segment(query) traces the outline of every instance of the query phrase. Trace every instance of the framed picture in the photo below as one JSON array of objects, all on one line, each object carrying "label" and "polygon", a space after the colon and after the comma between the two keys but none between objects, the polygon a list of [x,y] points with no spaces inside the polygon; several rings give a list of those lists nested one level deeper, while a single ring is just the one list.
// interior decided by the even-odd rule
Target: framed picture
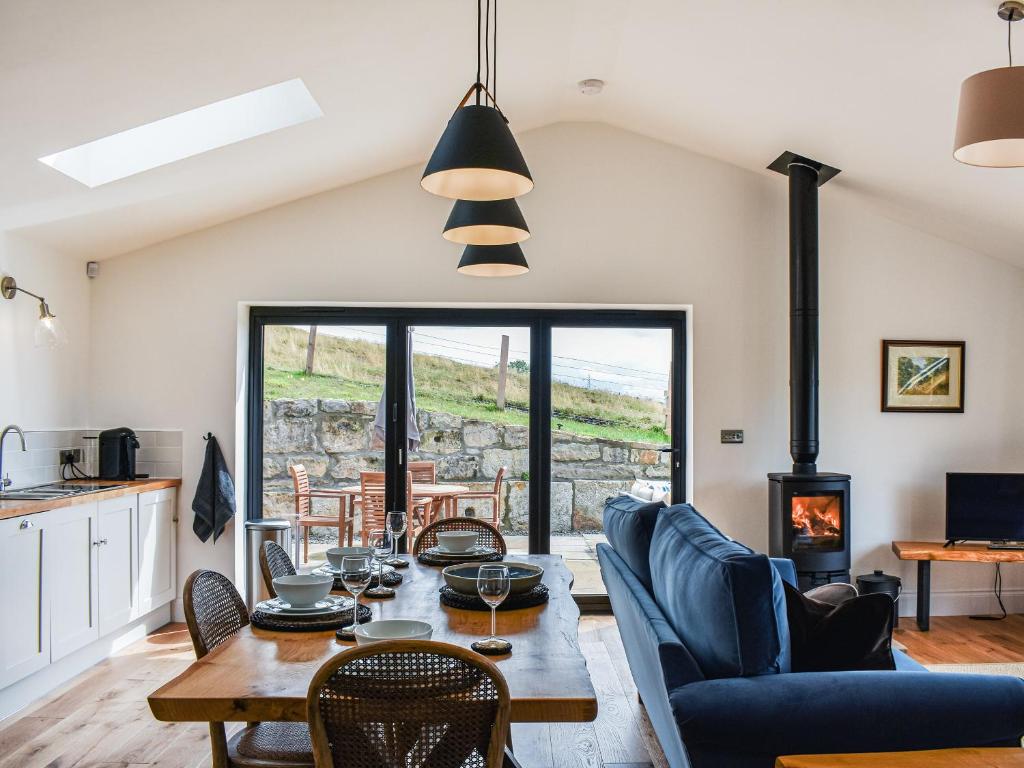
[{"label": "framed picture", "polygon": [[965,341],[930,341],[882,340],[881,411],[886,412],[905,412],[960,413],[964,412],[964,371]]}]

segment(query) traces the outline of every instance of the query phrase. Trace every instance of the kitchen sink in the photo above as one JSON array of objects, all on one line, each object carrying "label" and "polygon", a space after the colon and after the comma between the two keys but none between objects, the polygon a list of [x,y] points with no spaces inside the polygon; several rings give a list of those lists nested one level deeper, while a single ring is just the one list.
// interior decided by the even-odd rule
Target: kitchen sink
[{"label": "kitchen sink", "polygon": [[84,495],[123,487],[123,485],[86,485],[70,482],[58,482],[40,486],[4,492],[0,492],[0,501],[27,501],[34,500],[45,501],[74,496]]}]

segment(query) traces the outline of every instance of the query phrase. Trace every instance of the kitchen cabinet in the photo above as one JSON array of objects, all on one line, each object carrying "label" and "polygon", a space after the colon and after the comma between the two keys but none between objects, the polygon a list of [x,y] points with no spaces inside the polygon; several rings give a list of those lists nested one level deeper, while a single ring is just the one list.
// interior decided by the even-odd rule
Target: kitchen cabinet
[{"label": "kitchen cabinet", "polygon": [[44,566],[44,522],[38,514],[0,520],[0,580],[4,585],[4,605],[5,617],[3,630],[0,634],[0,687],[6,686],[50,664],[50,614],[49,593],[50,585],[47,570]]},{"label": "kitchen cabinet", "polygon": [[76,652],[174,600],[176,596],[176,537],[177,495],[174,487],[89,502],[85,499],[69,506],[0,520],[0,581],[4,586],[4,624],[0,636],[0,690]]},{"label": "kitchen cabinet", "polygon": [[129,623],[135,615],[135,590],[137,582],[137,545],[138,495],[128,495],[98,502],[98,541],[97,554],[98,608],[99,630],[101,637]]},{"label": "kitchen cabinet", "polygon": [[50,621],[51,659],[55,661],[99,638],[97,587],[97,572],[98,550],[101,545],[98,528],[98,504],[87,503],[45,513],[40,517],[45,523],[44,569],[50,578]]},{"label": "kitchen cabinet", "polygon": [[138,494],[138,582],[136,615],[142,615],[173,600],[176,595],[176,529],[177,509],[175,488],[167,488]]}]

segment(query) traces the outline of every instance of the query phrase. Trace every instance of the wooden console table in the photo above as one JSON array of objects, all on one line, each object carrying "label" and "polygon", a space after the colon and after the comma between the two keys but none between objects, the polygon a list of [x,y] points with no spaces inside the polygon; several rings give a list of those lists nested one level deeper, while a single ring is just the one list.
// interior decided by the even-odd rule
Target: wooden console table
[{"label": "wooden console table", "polygon": [[1024,550],[990,550],[986,544],[959,544],[946,547],[940,542],[893,541],[892,550],[900,560],[917,560],[917,624],[922,631],[928,631],[930,620],[930,589],[931,565],[932,561],[955,562],[1000,563],[1024,562]]}]

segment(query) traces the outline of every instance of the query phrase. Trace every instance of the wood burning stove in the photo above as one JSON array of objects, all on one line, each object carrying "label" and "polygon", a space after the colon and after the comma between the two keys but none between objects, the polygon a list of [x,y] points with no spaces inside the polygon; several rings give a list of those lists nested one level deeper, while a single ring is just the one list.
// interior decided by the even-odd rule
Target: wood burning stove
[{"label": "wood burning stove", "polygon": [[837,581],[850,582],[850,475],[818,472],[816,462],[819,451],[818,430],[818,205],[817,188],[836,175],[839,170],[787,151],[767,167],[789,177],[790,287],[790,447],[793,463],[792,473],[770,473],[769,544],[771,555],[790,558],[794,561],[802,589]]},{"label": "wood burning stove", "polygon": [[796,567],[801,589],[838,581],[850,582],[850,475],[834,473],[796,474],[790,473],[771,473],[770,478],[770,513],[769,548],[772,555],[792,559]]}]

